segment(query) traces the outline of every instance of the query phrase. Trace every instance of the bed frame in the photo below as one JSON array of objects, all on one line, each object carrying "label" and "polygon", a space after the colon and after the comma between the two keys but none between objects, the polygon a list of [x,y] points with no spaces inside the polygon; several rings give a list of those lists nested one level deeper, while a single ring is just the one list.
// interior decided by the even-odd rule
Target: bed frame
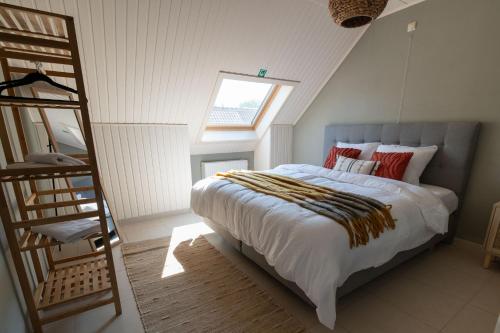
[{"label": "bed frame", "polygon": [[[410,146],[422,146],[437,145],[439,149],[425,170],[421,178],[422,183],[440,186],[453,190],[459,198],[459,207],[454,213],[450,215],[448,233],[444,235],[437,235],[417,248],[401,252],[388,262],[378,267],[370,268],[352,274],[337,291],[337,298],[341,297],[424,251],[432,248],[437,244],[441,242],[451,243],[454,239],[458,224],[458,217],[465,192],[479,135],[480,124],[476,122],[417,122],[419,123],[361,124],[338,124],[327,126],[325,132],[323,156],[327,156],[329,149],[339,141],[351,143],[378,142],[385,144],[392,144]],[[313,305],[301,289],[293,282],[283,278],[268,264],[263,255],[259,254],[251,247],[236,239],[218,223],[205,219],[206,223],[242,254],[254,262],[308,303]]]}]

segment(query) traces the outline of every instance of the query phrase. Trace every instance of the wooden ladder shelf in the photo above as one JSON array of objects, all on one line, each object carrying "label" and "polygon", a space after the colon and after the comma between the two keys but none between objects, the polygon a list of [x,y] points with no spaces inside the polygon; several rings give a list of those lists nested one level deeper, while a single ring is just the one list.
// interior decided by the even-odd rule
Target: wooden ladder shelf
[{"label": "wooden ladder shelf", "polygon": [[[34,62],[42,63],[46,74],[75,88],[78,94],[69,93],[68,100],[43,99],[36,96],[19,96],[23,90],[7,89],[8,96],[0,95],[0,139],[7,164],[0,172],[0,214],[34,332],[42,332],[43,325],[100,306],[113,303],[117,316],[122,313],[107,223],[94,146],[73,17],[0,3],[0,63],[5,81],[21,77],[36,70]],[[30,153],[23,127],[22,112],[29,112],[29,108],[48,108],[79,112],[83,136],[87,149],[87,154],[74,155],[87,164],[75,166],[37,165],[20,160],[16,156],[25,156]],[[83,255],[55,260],[52,256],[53,248],[62,244],[58,240],[32,231],[33,227],[70,221],[89,217],[99,221],[103,248]],[[92,186],[73,187],[71,179],[84,176],[92,178]],[[58,179],[66,182],[66,187],[38,189],[47,182]],[[90,198],[78,198],[75,193],[92,191],[95,195]],[[70,214],[50,214],[55,210],[69,208],[75,209]],[[92,204],[97,209],[82,211],[79,207],[86,204]],[[48,267],[44,269],[39,254],[43,254]],[[36,282],[28,271],[30,264],[35,272]],[[98,293],[105,295],[96,300],[90,296]],[[43,200],[47,197],[54,197],[53,201]]]}]

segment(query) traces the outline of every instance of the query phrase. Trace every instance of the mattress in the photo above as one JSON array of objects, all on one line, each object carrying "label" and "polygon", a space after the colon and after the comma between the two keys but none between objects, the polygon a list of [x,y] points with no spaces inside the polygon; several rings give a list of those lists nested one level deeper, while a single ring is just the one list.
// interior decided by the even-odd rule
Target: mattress
[{"label": "mattress", "polygon": [[450,214],[457,210],[459,202],[457,195],[451,190],[443,187],[432,185],[424,184],[420,184],[421,187],[428,190],[435,196],[441,200],[444,205],[448,210],[449,214]]},{"label": "mattress", "polygon": [[315,305],[319,320],[327,327],[333,328],[335,323],[336,290],[354,273],[372,267],[378,267],[389,261],[400,252],[418,247],[437,234],[443,234],[447,231],[449,212],[441,200],[427,189],[398,181],[372,176],[340,172],[316,166],[295,164],[297,165],[283,165],[268,171],[277,174],[299,179],[314,184],[371,197],[392,206],[391,213],[396,220],[396,229],[385,231],[378,239],[373,239],[365,246],[350,249],[348,235],[341,225],[330,219],[279,198],[255,192],[242,186],[223,179],[207,178],[192,185],[191,204],[194,212],[222,226],[233,236],[263,255],[269,265],[273,266],[277,273],[285,279],[295,283]]}]

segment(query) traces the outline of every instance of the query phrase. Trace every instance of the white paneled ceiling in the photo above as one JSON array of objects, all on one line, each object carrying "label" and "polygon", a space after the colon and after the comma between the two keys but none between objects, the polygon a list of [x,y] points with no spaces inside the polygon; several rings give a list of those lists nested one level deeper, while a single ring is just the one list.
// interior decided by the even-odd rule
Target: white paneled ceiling
[{"label": "white paneled ceiling", "polygon": [[408,7],[424,1],[425,0],[389,0],[389,1],[386,8],[382,14],[381,17],[392,14],[393,13]]},{"label": "white paneled ceiling", "polygon": [[[343,29],[333,24],[327,9],[327,0],[76,0],[13,0],[5,2],[74,16],[76,26],[92,121],[98,123],[153,123],[188,124],[193,145],[204,118],[219,70],[256,75],[261,67],[267,69],[267,76],[300,81],[274,122],[281,124],[293,124],[300,116],[361,36],[365,29]],[[421,0],[390,0],[387,12],[396,11]]]}]

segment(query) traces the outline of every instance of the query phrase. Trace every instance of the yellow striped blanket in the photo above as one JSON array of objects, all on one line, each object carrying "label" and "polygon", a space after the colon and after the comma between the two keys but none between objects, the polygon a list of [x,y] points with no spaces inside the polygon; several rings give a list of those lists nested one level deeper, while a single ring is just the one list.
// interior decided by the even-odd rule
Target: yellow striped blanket
[{"label": "yellow striped blanket", "polygon": [[226,172],[219,172],[216,176],[248,188],[254,191],[273,196],[295,203],[302,207],[319,214],[330,218],[344,227],[348,233],[351,248],[367,244],[371,236],[376,239],[387,229],[395,229],[395,222],[390,213],[391,206],[371,198],[351,193],[338,191],[326,187],[315,185],[296,179],[288,177],[264,172],[244,171],[232,171]]}]

